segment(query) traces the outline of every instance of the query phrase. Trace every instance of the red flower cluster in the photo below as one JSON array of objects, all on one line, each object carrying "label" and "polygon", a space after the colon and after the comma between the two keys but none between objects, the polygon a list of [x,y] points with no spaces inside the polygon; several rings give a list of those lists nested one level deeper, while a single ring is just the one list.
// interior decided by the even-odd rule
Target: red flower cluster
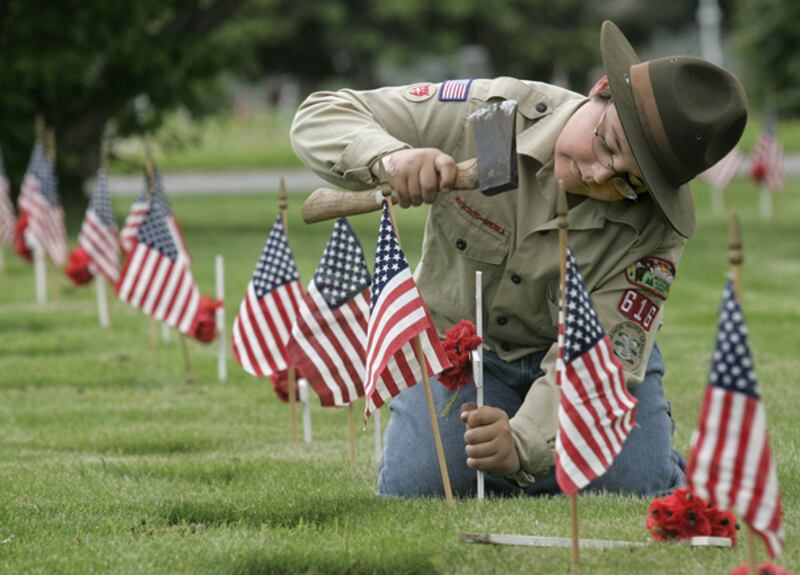
[{"label": "red flower cluster", "polygon": [[455,391],[468,384],[472,381],[472,370],[470,358],[470,352],[478,347],[483,341],[477,334],[475,324],[467,320],[462,320],[445,332],[445,339],[442,345],[452,366],[438,375],[438,379],[449,391]]},{"label": "red flower cluster", "polygon": [[[285,402],[289,402],[289,394],[288,369],[269,376],[272,382],[274,392],[280,401]],[[297,385],[297,380],[301,377],[298,371],[296,372],[295,393],[295,397],[298,402],[300,400],[299,393],[299,385]]]},{"label": "red flower cluster", "polygon": [[78,245],[70,254],[65,272],[75,286],[79,286],[89,283],[94,277],[89,267],[91,261],[83,248]]},{"label": "red flower cluster", "polygon": [[648,510],[646,525],[656,541],[671,541],[687,539],[697,536],[729,537],[735,546],[738,528],[733,512],[721,510],[697,497],[689,488],[682,488],[674,491],[669,495],[653,500]]},{"label": "red flower cluster", "polygon": [[14,248],[17,254],[25,261],[29,263],[33,262],[33,252],[26,244],[24,236],[24,232],[28,225],[28,213],[23,211],[19,215],[14,232]]},{"label": "red flower cluster", "polygon": [[189,332],[192,337],[203,343],[208,343],[214,340],[217,335],[215,310],[223,305],[222,301],[213,299],[209,296],[201,296],[198,309]]},{"label": "red flower cluster", "polygon": [[757,183],[763,182],[766,178],[766,165],[762,162],[757,162],[752,165],[750,172],[751,179]]},{"label": "red flower cluster", "polygon": [[[757,575],[794,575],[793,573],[772,563],[762,563],[757,566]],[[729,573],[729,575],[747,575],[748,571],[748,564],[745,563],[739,566]]]}]

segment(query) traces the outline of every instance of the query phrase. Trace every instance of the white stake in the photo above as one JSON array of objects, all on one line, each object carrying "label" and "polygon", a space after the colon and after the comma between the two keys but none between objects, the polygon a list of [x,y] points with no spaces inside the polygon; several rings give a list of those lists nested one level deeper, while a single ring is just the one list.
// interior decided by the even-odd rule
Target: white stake
[{"label": "white stake", "polygon": [[170,337],[172,336],[171,329],[169,325],[165,323],[161,323],[161,336],[162,342],[170,342],[172,338]]},{"label": "white stake", "polygon": [[312,444],[312,426],[310,406],[308,384],[307,380],[301,378],[298,382],[298,387],[300,399],[303,404],[303,417],[304,439],[307,444]]},{"label": "white stake", "polygon": [[95,279],[98,309],[98,314],[100,326],[107,329],[110,326],[106,281],[105,277],[100,274],[96,274]]},{"label": "white stake", "polygon": [[216,298],[224,304],[215,310],[216,318],[216,323],[218,334],[218,353],[217,357],[218,375],[219,381],[225,382],[227,378],[227,370],[226,353],[227,351],[224,300],[225,283],[224,280],[224,261],[222,255],[217,255],[215,259],[216,291]]},{"label": "white stake", "polygon": [[376,468],[379,463],[382,453],[382,434],[381,413],[381,409],[376,409],[372,416],[374,425],[374,457]]},{"label": "white stake", "polygon": [[0,246],[0,272],[4,272],[5,270],[5,248],[2,246]]},{"label": "white stake", "polygon": [[[477,349],[472,352],[473,364],[473,376],[476,387],[476,401],[479,408],[484,405],[483,356],[483,346],[479,345]],[[483,337],[482,304],[482,271],[475,271],[476,330],[478,337]],[[484,472],[479,470],[477,473],[477,497],[480,501],[485,499],[485,477]]]},{"label": "white stake", "polygon": [[762,185],[760,188],[760,215],[763,220],[772,220],[772,193],[767,185]]},{"label": "white stake", "polygon": [[44,250],[37,241],[33,241],[33,253],[35,273],[36,294],[37,304],[42,305],[47,304],[47,271]]}]

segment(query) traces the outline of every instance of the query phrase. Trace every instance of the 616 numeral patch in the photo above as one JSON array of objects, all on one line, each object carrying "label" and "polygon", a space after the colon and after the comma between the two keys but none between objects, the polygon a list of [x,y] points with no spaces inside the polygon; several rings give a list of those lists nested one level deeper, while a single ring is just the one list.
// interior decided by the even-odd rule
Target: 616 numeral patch
[{"label": "616 numeral patch", "polygon": [[652,300],[638,292],[629,288],[623,295],[618,305],[618,309],[623,316],[634,321],[647,331],[649,331],[658,312],[659,308]]}]

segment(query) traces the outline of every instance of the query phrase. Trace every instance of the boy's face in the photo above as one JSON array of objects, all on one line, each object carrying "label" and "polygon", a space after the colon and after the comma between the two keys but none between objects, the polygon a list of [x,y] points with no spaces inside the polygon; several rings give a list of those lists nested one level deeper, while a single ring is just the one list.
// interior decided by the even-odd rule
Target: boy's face
[{"label": "boy's face", "polygon": [[646,193],[646,188],[624,132],[613,102],[596,95],[608,89],[607,79],[603,77],[590,91],[590,100],[578,109],[568,121],[556,141],[554,153],[554,174],[556,179],[562,180],[567,192],[606,201],[618,201],[626,197],[622,192],[627,188],[619,179],[623,179],[636,194]]}]

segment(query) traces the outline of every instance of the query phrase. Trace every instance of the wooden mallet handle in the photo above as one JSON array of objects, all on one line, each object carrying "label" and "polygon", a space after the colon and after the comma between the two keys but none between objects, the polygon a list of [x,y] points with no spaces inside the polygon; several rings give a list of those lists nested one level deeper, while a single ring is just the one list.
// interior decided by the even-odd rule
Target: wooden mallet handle
[{"label": "wooden mallet handle", "polygon": [[[306,200],[301,208],[301,214],[305,223],[313,223],[348,216],[372,212],[380,209],[384,198],[381,187],[367,191],[351,191],[329,188],[317,188]],[[454,188],[462,190],[478,188],[478,175],[477,160],[473,158],[457,164]],[[392,197],[392,201],[396,204],[396,198]]]}]

